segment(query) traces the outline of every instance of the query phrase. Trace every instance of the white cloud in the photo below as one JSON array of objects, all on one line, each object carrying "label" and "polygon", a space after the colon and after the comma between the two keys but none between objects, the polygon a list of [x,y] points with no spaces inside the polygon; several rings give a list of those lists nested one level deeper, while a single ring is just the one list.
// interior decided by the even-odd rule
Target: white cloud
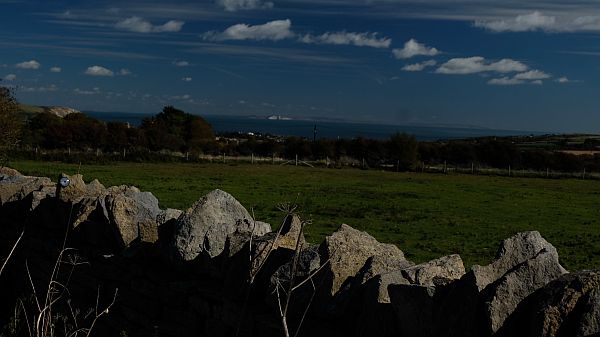
[{"label": "white cloud", "polygon": [[535,11],[531,13],[518,15],[514,18],[486,21],[475,21],[474,25],[494,32],[520,32],[535,31],[558,32],[597,31],[600,31],[600,15],[582,15],[581,11],[577,15],[569,14],[561,16],[545,15],[539,11]]},{"label": "white cloud", "polygon": [[31,69],[35,70],[40,68],[41,66],[41,65],[38,61],[34,60],[29,60],[31,61],[28,61],[16,64],[17,69],[18,68],[25,69]]},{"label": "white cloud", "polygon": [[95,66],[88,67],[85,72],[86,75],[95,76],[100,76],[109,77],[114,76],[114,72],[113,71],[103,67],[95,65]]},{"label": "white cloud", "polygon": [[190,82],[192,81],[192,77],[184,77],[183,76],[182,81],[186,82]]},{"label": "white cloud", "polygon": [[171,96],[170,98],[174,100],[187,100],[191,99],[191,96],[189,94],[185,94],[183,95]]},{"label": "white cloud", "polygon": [[508,20],[484,21],[476,21],[475,26],[484,28],[496,32],[519,32],[541,30],[550,30],[554,28],[556,24],[556,17],[543,15],[541,12],[536,11],[530,14],[518,15],[516,18]]},{"label": "white cloud", "polygon": [[83,90],[78,88],[74,89],[74,92],[81,95],[92,95],[101,94],[101,92],[99,88],[95,87],[91,90]]},{"label": "white cloud", "polygon": [[491,85],[502,85],[506,86],[511,85],[517,85],[525,83],[523,82],[525,81],[514,78],[506,77],[500,77],[502,78],[498,78],[490,79],[487,83]]},{"label": "white cloud", "polygon": [[50,72],[56,73],[60,73],[62,70],[62,68],[55,66],[50,68]]},{"label": "white cloud", "polygon": [[474,56],[476,57],[462,58],[454,58],[449,60],[440,66],[436,71],[436,73],[445,74],[471,74],[485,72],[496,72],[500,73],[521,72],[527,71],[528,69],[527,65],[511,59],[505,59],[495,62],[491,62],[480,56]]},{"label": "white cloud", "polygon": [[386,37],[378,38],[376,33],[370,33],[366,32],[362,33],[348,32],[342,31],[340,32],[327,32],[321,35],[315,36],[310,35],[305,35],[300,38],[300,41],[306,43],[334,44],[335,45],[345,45],[364,46],[376,48],[389,48],[392,39]]},{"label": "white cloud", "polygon": [[523,80],[540,80],[547,79],[553,76],[551,76],[551,75],[539,70],[531,70],[526,72],[517,74],[513,77],[516,79]]},{"label": "white cloud", "polygon": [[14,74],[10,74],[6,75],[3,79],[6,81],[13,81],[17,79],[17,76]]},{"label": "white cloud", "polygon": [[116,28],[133,32],[142,33],[150,33],[173,32],[179,32],[182,28],[185,22],[176,20],[171,20],[167,22],[162,25],[154,25],[150,22],[140,17],[134,16],[120,21],[115,24]]},{"label": "white cloud", "polygon": [[53,92],[58,90],[58,88],[56,85],[52,84],[48,86],[36,87],[20,87],[19,90],[26,92]]},{"label": "white cloud", "polygon": [[436,48],[430,47],[420,43],[414,39],[410,39],[409,41],[405,42],[403,49],[393,49],[392,52],[395,57],[399,59],[405,59],[410,58],[416,56],[434,56],[440,53]]},{"label": "white cloud", "polygon": [[238,24],[231,26],[222,32],[217,32],[213,31],[203,34],[203,38],[209,40],[271,40],[276,41],[292,37],[296,35],[291,31],[291,21],[287,19],[285,20],[274,20],[261,25]]},{"label": "white cloud", "polygon": [[402,69],[403,71],[414,72],[421,71],[428,67],[434,66],[438,63],[434,60],[429,60],[423,62],[412,64],[405,65]]},{"label": "white cloud", "polygon": [[173,65],[180,67],[185,67],[190,65],[190,63],[186,61],[180,60],[178,61],[173,61]]},{"label": "white cloud", "polygon": [[273,7],[273,2],[265,2],[261,0],[217,0],[217,4],[222,7],[227,11],[247,10],[260,9],[267,9]]},{"label": "white cloud", "polygon": [[561,77],[555,80],[555,81],[562,84],[569,83],[572,81],[570,80],[566,77]]},{"label": "white cloud", "polygon": [[121,76],[127,76],[132,74],[130,70],[125,68],[121,68],[117,74]]}]

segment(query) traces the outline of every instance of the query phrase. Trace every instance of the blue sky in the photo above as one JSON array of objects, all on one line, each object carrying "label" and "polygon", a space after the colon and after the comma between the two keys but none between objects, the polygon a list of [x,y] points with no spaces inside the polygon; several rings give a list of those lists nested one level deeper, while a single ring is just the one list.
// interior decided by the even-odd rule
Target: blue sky
[{"label": "blue sky", "polygon": [[553,0],[314,0],[114,1],[110,0],[74,1],[0,0],[0,76],[3,85],[14,86],[20,102],[42,105],[66,105],[82,110],[156,113],[170,104],[195,114],[251,115],[279,114],[292,117],[318,117],[391,124],[456,124],[508,129],[560,132],[600,132],[600,0],[557,1]]}]

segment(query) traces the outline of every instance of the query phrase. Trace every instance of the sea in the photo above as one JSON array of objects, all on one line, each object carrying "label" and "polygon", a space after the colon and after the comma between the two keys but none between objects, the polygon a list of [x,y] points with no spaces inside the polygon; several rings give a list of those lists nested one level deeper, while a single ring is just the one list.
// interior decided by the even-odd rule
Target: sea
[{"label": "sea", "polygon": [[[533,135],[539,135],[543,132],[512,130],[507,130],[471,127],[445,126],[399,125],[334,121],[272,119],[243,116],[219,115],[204,115],[203,118],[209,122],[217,133],[232,132],[269,134],[281,136],[292,136],[322,139],[339,139],[344,138],[349,139],[359,137],[378,139],[385,139],[396,133],[405,133],[413,135],[419,140],[425,141],[451,139],[459,139],[489,136],[501,137],[506,136]],[[151,117],[153,114],[89,111],[84,114],[103,121],[125,122],[138,127],[144,118]]]}]

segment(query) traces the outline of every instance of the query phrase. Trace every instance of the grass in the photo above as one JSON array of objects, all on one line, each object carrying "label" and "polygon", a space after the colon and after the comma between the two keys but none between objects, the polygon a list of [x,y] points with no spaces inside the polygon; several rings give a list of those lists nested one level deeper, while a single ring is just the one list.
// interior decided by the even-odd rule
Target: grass
[{"label": "grass", "polygon": [[[109,165],[83,165],[80,170],[87,182],[97,177],[105,186],[130,184],[155,194],[163,207],[185,209],[210,190],[217,188],[230,192],[248,209],[253,208],[257,219],[277,224],[282,216],[275,207],[278,203],[297,200],[304,216],[314,221],[307,229],[308,241],[319,242],[343,223],[368,232],[380,241],[397,244],[409,259],[417,263],[452,253],[459,253],[467,265],[489,263],[494,257],[499,241],[519,231],[538,230],[550,242],[558,248],[562,264],[569,270],[600,268],[600,181],[594,180],[516,178],[485,176],[382,172],[373,170],[337,169],[316,169],[305,167],[261,165],[195,164],[154,164],[118,163]],[[78,165],[42,162],[21,161],[12,163],[13,167],[26,174],[48,176],[55,179],[60,172],[71,174],[78,172]]]}]

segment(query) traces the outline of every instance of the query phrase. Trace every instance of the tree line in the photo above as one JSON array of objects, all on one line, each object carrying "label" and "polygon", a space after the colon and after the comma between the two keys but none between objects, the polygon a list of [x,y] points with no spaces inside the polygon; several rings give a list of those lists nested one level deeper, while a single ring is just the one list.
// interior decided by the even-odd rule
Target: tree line
[{"label": "tree line", "polygon": [[[384,140],[363,138],[343,139],[321,139],[313,140],[297,137],[279,137],[270,135],[229,133],[220,134],[216,136],[210,124],[200,116],[192,115],[171,106],[164,107],[157,115],[144,119],[138,127],[119,122],[103,122],[80,113],[73,113],[62,118],[50,113],[38,113],[23,121],[18,120],[18,105],[9,89],[0,87],[0,160],[5,161],[8,149],[26,149],[91,151],[141,153],[168,151],[187,153],[193,157],[199,154],[238,156],[257,156],[268,157],[275,156],[288,159],[315,160],[326,159],[339,163],[357,163],[362,167],[386,168],[397,170],[414,170],[423,165],[446,165],[462,167],[473,166],[506,169],[550,170],[565,172],[575,172],[583,170],[600,171],[600,156],[578,156],[561,151],[523,147],[522,143],[511,138],[499,138],[491,137],[461,140],[433,141],[417,141],[414,136],[403,133],[397,133]],[[598,141],[590,139],[583,143],[589,148],[596,148]]]}]

